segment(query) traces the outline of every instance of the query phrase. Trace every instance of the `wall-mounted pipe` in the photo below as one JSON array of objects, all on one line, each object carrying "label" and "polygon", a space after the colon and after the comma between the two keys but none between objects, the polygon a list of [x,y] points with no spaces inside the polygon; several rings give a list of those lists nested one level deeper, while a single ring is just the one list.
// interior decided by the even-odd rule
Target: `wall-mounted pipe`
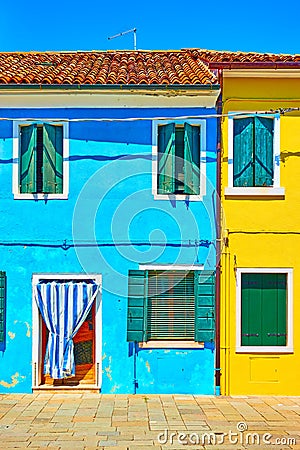
[{"label": "wall-mounted pipe", "polygon": [[[220,288],[221,256],[221,124],[222,102],[222,94],[220,94],[217,103],[217,114],[220,115],[217,119],[217,178],[216,183],[217,197],[216,201],[217,215],[217,226],[216,259],[216,324],[215,322],[216,330],[216,344],[215,367],[215,395],[221,395],[220,386],[221,369],[220,364]],[[219,78],[222,82],[222,74],[219,70]]]}]

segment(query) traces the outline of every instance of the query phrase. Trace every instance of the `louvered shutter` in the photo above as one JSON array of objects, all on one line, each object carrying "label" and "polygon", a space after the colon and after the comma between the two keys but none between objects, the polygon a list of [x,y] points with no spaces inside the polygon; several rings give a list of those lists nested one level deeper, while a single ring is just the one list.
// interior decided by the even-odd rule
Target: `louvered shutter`
[{"label": "louvered shutter", "polygon": [[37,132],[36,125],[28,125],[20,127],[20,160],[19,164],[20,172],[20,193],[36,193],[36,154],[37,136]]},{"label": "louvered shutter", "polygon": [[2,352],[5,348],[5,333],[6,323],[5,325],[6,319],[6,273],[1,271],[0,274],[0,349]]},{"label": "louvered shutter", "polygon": [[43,193],[63,193],[63,126],[44,124],[43,129]]},{"label": "louvered shutter", "polygon": [[165,194],[174,193],[175,189],[175,123],[164,125],[158,127],[158,194]]},{"label": "louvered shutter", "polygon": [[241,314],[241,340],[242,346],[282,346],[286,345],[286,340],[287,326],[286,322],[287,318],[286,309],[287,295],[286,274],[265,273],[242,273]]},{"label": "louvered shutter", "polygon": [[200,194],[200,126],[193,126],[185,122],[184,127],[184,192],[188,194],[196,195]]},{"label": "louvered shutter", "polygon": [[146,333],[146,321],[147,299],[147,271],[135,270],[130,270],[128,280],[128,301],[127,324],[127,341],[132,342],[141,342],[147,340]]},{"label": "louvered shutter", "polygon": [[213,342],[215,335],[215,273],[211,271],[196,271],[194,275],[195,277],[195,341],[202,342]]},{"label": "louvered shutter", "polygon": [[193,272],[179,271],[168,272],[156,271],[149,271],[148,282],[148,309],[147,314],[148,318],[147,323],[148,335],[148,339],[157,340],[194,340],[195,304]]},{"label": "louvered shutter", "polygon": [[233,142],[233,185],[236,187],[250,187],[254,186],[254,163],[253,159],[254,157],[253,126],[254,122],[253,118],[244,118],[242,119],[234,119],[233,124],[234,141]]},{"label": "louvered shutter", "polygon": [[254,150],[255,158],[255,186],[272,186],[273,184],[274,171],[273,164],[274,159],[273,156],[273,128],[274,120],[269,118],[255,117],[254,121],[255,125],[254,130],[255,152]]}]

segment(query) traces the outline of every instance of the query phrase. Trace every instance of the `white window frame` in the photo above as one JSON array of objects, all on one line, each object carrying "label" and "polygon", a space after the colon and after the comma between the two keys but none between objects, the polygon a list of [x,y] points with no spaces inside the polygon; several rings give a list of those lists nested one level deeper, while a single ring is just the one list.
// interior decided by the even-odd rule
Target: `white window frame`
[{"label": "white window frame", "polygon": [[[171,120],[156,120],[152,122],[152,193],[155,200],[179,200],[198,201],[202,201],[204,196],[206,195],[206,128],[206,120]],[[182,194],[159,194],[158,191],[158,125],[164,125],[170,124],[181,125],[185,123],[200,126],[200,195]]]},{"label": "white window frame", "polygon": [[[65,122],[52,121],[50,120],[37,119],[30,121],[13,121],[13,178],[12,182],[14,199],[33,200],[68,199],[69,189],[69,124]],[[19,181],[20,173],[19,167],[20,157],[20,127],[33,124],[46,124],[63,126],[63,192],[61,193],[23,193],[20,192],[20,179]]]},{"label": "white window frame", "polygon": [[[139,342],[139,348],[153,349],[157,348],[172,349],[183,349],[204,348],[204,342],[200,342],[184,340],[150,340],[146,342]],[[191,271],[204,270],[204,264],[195,264],[191,265],[177,264],[174,265],[170,264],[139,264],[139,270],[148,271],[154,270],[167,271]]]},{"label": "white window frame", "polygon": [[[293,268],[238,268],[236,271],[236,353],[293,353]],[[243,273],[282,273],[287,275],[287,342],[286,346],[242,346],[241,341],[241,277]]]},{"label": "white window frame", "polygon": [[228,187],[225,188],[225,195],[240,196],[285,196],[285,189],[280,186],[280,116],[277,114],[257,114],[254,112],[249,112],[249,115],[254,115],[262,117],[271,118],[274,120],[273,147],[273,159],[274,181],[273,186],[259,187],[234,187],[233,178],[233,167],[234,145],[234,120],[238,120],[241,115],[240,113],[229,112],[228,123]]},{"label": "white window frame", "polygon": [[[42,363],[42,318],[35,300],[34,295],[35,295],[34,288],[41,279],[46,280],[61,280],[59,279],[74,281],[87,280],[87,279],[95,281],[100,287],[99,291],[95,299],[95,381],[96,381],[95,385],[88,384],[86,385],[71,386],[72,389],[101,389],[102,383],[102,275],[98,274],[50,273],[44,274],[33,274],[32,277],[32,389],[44,389],[41,385],[42,375]],[[68,386],[62,386],[63,389],[71,389]],[[53,389],[60,389],[57,387],[53,387]]]}]

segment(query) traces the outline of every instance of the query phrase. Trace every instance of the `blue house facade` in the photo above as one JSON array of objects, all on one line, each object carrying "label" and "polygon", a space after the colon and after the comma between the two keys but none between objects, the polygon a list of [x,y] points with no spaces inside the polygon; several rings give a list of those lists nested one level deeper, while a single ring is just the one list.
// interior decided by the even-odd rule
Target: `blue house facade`
[{"label": "blue house facade", "polygon": [[[187,51],[174,52],[117,52],[108,55],[104,52],[90,54],[74,55],[79,72],[73,67],[71,54],[23,54],[28,61],[26,77],[20,80],[17,63],[11,70],[16,78],[0,82],[0,151],[2,187],[0,195],[1,214],[0,233],[0,307],[0,337],[2,354],[0,368],[0,392],[30,392],[34,389],[94,389],[103,393],[178,393],[213,394],[215,379],[215,308],[216,228],[216,155],[217,127],[215,106],[219,91],[215,76],[196,60],[194,68]],[[153,83],[143,74],[140,58],[146,68],[164,67],[163,79],[158,69]],[[105,81],[98,66],[98,79],[91,79],[96,64],[104,66],[106,57],[111,58]],[[136,79],[130,79],[130,61],[136,68]],[[42,79],[34,80],[36,66]],[[114,79],[114,64],[118,63],[118,70]],[[126,70],[121,63],[123,57],[127,60]],[[79,75],[84,68],[84,82]],[[125,70],[128,81],[122,80]],[[179,69],[172,58],[177,58]]]}]

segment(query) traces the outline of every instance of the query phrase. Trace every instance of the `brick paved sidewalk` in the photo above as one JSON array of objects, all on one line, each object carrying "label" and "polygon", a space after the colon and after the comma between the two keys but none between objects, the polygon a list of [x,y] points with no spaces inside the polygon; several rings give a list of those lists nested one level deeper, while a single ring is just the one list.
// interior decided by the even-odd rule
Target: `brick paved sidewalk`
[{"label": "brick paved sidewalk", "polygon": [[67,394],[49,394],[42,393],[22,395],[0,395],[0,449],[19,448],[58,450],[133,449],[145,450],[149,449],[174,450],[187,448],[200,449],[286,449],[291,448],[300,449],[300,397],[228,397],[165,395],[143,395],[129,396],[123,395]]}]

